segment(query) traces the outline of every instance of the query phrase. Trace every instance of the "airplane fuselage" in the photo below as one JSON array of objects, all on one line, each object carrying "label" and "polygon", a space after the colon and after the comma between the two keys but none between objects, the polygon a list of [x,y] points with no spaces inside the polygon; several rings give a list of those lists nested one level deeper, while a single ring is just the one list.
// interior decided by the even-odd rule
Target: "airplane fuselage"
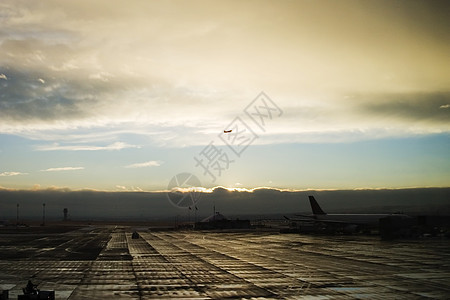
[{"label": "airplane fuselage", "polygon": [[313,196],[309,196],[309,200],[312,208],[313,215],[307,217],[314,219],[315,222],[321,222],[331,224],[365,225],[370,226],[378,226],[380,219],[388,217],[400,218],[402,219],[411,217],[403,214],[388,214],[384,213],[378,214],[328,214],[324,212]]},{"label": "airplane fuselage", "polygon": [[373,225],[378,226],[380,218],[391,217],[398,217],[396,216],[403,218],[410,217],[402,214],[325,214],[323,215],[314,215],[314,219],[317,221],[331,222],[342,223],[362,225]]}]

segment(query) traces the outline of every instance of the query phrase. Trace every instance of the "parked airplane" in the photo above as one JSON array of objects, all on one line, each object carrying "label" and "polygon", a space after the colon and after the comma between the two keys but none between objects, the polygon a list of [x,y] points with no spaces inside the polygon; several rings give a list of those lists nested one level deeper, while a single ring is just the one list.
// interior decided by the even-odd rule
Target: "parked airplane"
[{"label": "parked airplane", "polygon": [[295,215],[303,218],[294,221],[309,222],[316,224],[323,224],[330,229],[340,229],[346,232],[352,232],[364,229],[378,227],[380,219],[388,217],[396,217],[403,219],[412,217],[404,214],[328,214],[324,212],[313,196],[309,196],[309,199],[313,214],[311,215]]}]

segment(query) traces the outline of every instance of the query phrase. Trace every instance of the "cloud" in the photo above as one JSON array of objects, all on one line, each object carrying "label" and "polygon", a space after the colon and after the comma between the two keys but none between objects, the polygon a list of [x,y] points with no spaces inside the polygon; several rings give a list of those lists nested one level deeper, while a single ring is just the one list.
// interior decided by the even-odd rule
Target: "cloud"
[{"label": "cloud", "polygon": [[[315,190],[299,191],[282,191],[267,189],[261,189],[253,192],[239,191],[227,191],[223,189],[218,189],[213,193],[204,193],[199,197],[198,208],[198,216],[210,216],[213,212],[213,202],[219,211],[227,217],[260,218],[261,215],[270,215],[277,214],[289,216],[298,213],[312,213],[308,200],[308,195],[314,195],[324,210],[330,213],[390,213],[398,211],[420,215],[450,212],[448,201],[449,188],[418,188],[416,189],[340,190],[319,191]],[[163,217],[173,221],[175,216],[183,214],[183,210],[172,206],[164,192],[142,192],[138,190],[117,191],[111,192],[87,190],[73,190],[57,188],[44,189],[38,186],[33,190],[14,190],[0,188],[0,194],[3,216],[13,218],[16,213],[16,204],[20,203],[21,215],[28,216],[38,219],[42,217],[40,208],[44,202],[49,216],[62,216],[62,208],[68,208],[73,218],[82,220],[87,218],[104,219],[116,218],[121,220],[125,218],[134,219],[138,218]]]},{"label": "cloud", "polygon": [[127,144],[122,142],[115,142],[115,143],[105,146],[82,145],[60,145],[57,143],[49,145],[39,145],[35,146],[35,150],[40,151],[97,151],[108,150],[106,151],[120,150],[130,148],[140,148],[140,146]]},{"label": "cloud", "polygon": [[[82,87],[72,82],[68,83],[63,80],[55,79],[47,85],[42,84],[38,79],[40,72],[32,69],[21,71],[13,69],[9,71],[8,81],[0,85],[1,94],[0,99],[0,116],[6,122],[1,122],[0,124],[10,122],[21,124],[32,124],[38,122],[47,122],[62,119],[71,120],[78,119],[86,115],[85,106],[82,102],[89,103],[92,99],[92,95],[87,91],[80,93],[75,89]],[[50,73],[46,75],[53,77]]]},{"label": "cloud", "polygon": [[160,161],[147,161],[147,162],[131,164],[124,167],[127,168],[138,168],[151,167],[155,167],[162,166],[160,165],[164,162]]},{"label": "cloud", "polygon": [[135,187],[135,186],[128,187],[120,185],[116,185],[117,191],[136,192],[144,192],[144,190],[139,187]]},{"label": "cloud", "polygon": [[[73,136],[67,133],[118,127],[129,133],[144,134],[154,128],[168,130],[169,134],[152,136],[156,145],[176,147],[209,143],[211,135],[201,135],[224,127],[263,89],[277,102],[284,112],[282,124],[277,127],[272,137],[258,140],[257,143],[279,143],[304,141],[305,135],[320,141],[347,139],[353,131],[363,138],[384,130],[385,136],[407,133],[448,131],[445,109],[435,112],[427,104],[417,105],[405,99],[396,104],[387,102],[394,99],[394,93],[417,95],[421,91],[431,98],[448,89],[449,81],[446,35],[449,22],[440,4],[393,4],[388,1],[359,5],[349,2],[311,6],[308,1],[297,1],[282,5],[264,1],[256,5],[248,0],[238,4],[222,3],[218,6],[200,1],[195,6],[178,2],[176,11],[172,4],[151,1],[137,5],[123,2],[105,8],[106,3],[94,4],[83,1],[67,1],[63,7],[52,2],[36,3],[3,1],[1,5],[0,52],[0,132],[29,137],[46,136],[51,131],[55,141]],[[55,150],[101,150],[108,146],[54,145]],[[341,93],[358,94],[371,98],[359,102],[341,99]],[[268,22],[274,14],[284,16],[283,22]],[[444,106],[450,102],[442,103],[434,98],[430,104]],[[414,122],[427,119],[419,126]],[[185,126],[192,129],[186,135]],[[244,11],[258,11],[249,15]]]},{"label": "cloud", "polygon": [[85,168],[83,167],[61,167],[57,168],[50,168],[43,170],[40,171],[44,172],[52,172],[67,171],[82,170]]},{"label": "cloud", "polygon": [[0,173],[0,176],[2,177],[13,176],[22,175],[26,175],[29,173],[17,172],[2,172],[4,173]]},{"label": "cloud", "polygon": [[416,122],[425,120],[435,124],[447,125],[450,120],[450,116],[448,112],[441,109],[446,107],[450,101],[450,92],[434,92],[432,93],[406,93],[384,94],[376,94],[360,95],[355,102],[360,100],[360,103],[355,103],[357,109],[363,110],[367,115],[371,115],[379,117],[384,117],[385,121],[389,121],[390,119],[399,120],[412,121]]}]

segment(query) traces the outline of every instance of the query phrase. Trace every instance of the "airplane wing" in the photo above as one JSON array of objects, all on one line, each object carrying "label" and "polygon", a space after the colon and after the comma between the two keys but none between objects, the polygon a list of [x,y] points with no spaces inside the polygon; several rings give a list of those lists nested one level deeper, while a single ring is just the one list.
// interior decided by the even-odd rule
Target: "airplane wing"
[{"label": "airplane wing", "polygon": [[357,223],[346,221],[335,220],[319,219],[316,216],[312,215],[303,215],[297,214],[294,216],[302,217],[299,219],[295,219],[295,221],[302,221],[326,224],[342,225],[346,224],[347,225],[359,225],[359,223]]},{"label": "airplane wing", "polygon": [[306,218],[312,219],[316,219],[317,218],[313,215],[309,215],[295,214],[295,216]]},{"label": "airplane wing", "polygon": [[[283,216],[286,220],[298,222],[315,222],[313,223],[320,222],[317,220],[313,218],[315,217],[309,216],[303,216],[307,218],[290,218],[286,216]],[[299,215],[294,215],[297,216],[301,216]]]},{"label": "airplane wing", "polygon": [[357,223],[345,221],[331,220],[314,220],[315,222],[319,223],[338,224],[342,224],[355,225],[359,223]]}]

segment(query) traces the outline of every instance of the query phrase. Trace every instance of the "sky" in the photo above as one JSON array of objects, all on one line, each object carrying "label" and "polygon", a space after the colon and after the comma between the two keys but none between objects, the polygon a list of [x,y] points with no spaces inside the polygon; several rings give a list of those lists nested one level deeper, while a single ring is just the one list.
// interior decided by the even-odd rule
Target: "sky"
[{"label": "sky", "polygon": [[450,17],[450,4],[445,1],[176,1],[59,1],[7,1],[0,2],[0,187],[4,189],[39,190],[44,189],[116,191],[162,191],[170,189],[171,180],[182,172],[196,175],[200,186],[209,189],[219,186],[238,190],[265,187],[283,190],[442,187],[450,187]]}]

